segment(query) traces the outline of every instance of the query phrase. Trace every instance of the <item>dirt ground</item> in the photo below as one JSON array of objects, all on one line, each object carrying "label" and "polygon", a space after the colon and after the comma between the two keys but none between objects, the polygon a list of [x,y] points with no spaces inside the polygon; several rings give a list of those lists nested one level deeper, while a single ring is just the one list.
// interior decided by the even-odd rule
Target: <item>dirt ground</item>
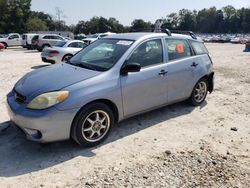
[{"label": "dirt ground", "polygon": [[40,61],[40,53],[33,51],[27,51],[21,48],[13,48],[0,52],[0,179],[0,187],[88,187],[244,187],[250,187],[250,53],[243,53],[244,45],[220,44],[206,44],[213,59],[216,75],[214,93],[208,96],[206,103],[200,107],[194,108],[183,102],[132,118],[121,123],[116,127],[108,139],[99,147],[84,149],[69,141],[54,143],[46,145],[37,144],[26,140],[20,131],[10,125],[5,105],[6,101],[6,95],[12,88],[17,80],[28,72],[46,65]]}]

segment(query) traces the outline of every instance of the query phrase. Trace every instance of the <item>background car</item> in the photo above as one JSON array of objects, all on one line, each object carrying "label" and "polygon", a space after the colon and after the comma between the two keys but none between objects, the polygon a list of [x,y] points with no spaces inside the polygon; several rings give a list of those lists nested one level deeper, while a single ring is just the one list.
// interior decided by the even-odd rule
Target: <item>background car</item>
[{"label": "background car", "polygon": [[40,35],[35,35],[32,39],[32,46],[40,52],[45,48],[54,46],[55,45],[59,42],[62,41],[68,41],[65,38],[59,35],[53,34],[38,34]]},{"label": "background car", "polygon": [[1,42],[0,45],[0,50],[4,49],[5,47]]},{"label": "background car", "polygon": [[22,37],[22,44],[23,48],[27,48],[29,51],[32,47],[32,38],[37,34],[26,33],[28,34],[23,34]]},{"label": "background car", "polygon": [[62,41],[58,42],[55,46],[46,48],[45,47],[42,53],[41,52],[42,61],[45,62],[51,63],[66,62],[75,54],[87,46],[87,44],[82,41],[78,40],[72,40],[70,41]]},{"label": "background car", "polygon": [[117,33],[107,32],[105,33],[98,33],[90,35],[89,35],[85,38],[83,40],[85,43],[90,44],[101,38],[112,35],[116,34]]},{"label": "background car", "polygon": [[6,36],[4,37],[6,38],[0,38],[0,43],[2,43],[5,47],[5,48],[13,46],[21,46],[22,44],[22,40],[21,36],[17,33],[12,33]]}]

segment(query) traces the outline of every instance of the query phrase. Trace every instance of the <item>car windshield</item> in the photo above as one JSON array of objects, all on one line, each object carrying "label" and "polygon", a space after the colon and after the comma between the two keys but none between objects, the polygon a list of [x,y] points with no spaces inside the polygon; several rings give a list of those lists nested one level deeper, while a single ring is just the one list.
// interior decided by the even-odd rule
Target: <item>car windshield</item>
[{"label": "car windshield", "polygon": [[60,41],[56,43],[55,46],[56,47],[62,47],[68,42],[62,41]]},{"label": "car windshield", "polygon": [[106,71],[113,67],[117,62],[133,43],[134,41],[129,40],[111,39],[101,39],[93,43],[81,51],[72,58],[69,63],[73,65],[81,67],[98,71]]}]

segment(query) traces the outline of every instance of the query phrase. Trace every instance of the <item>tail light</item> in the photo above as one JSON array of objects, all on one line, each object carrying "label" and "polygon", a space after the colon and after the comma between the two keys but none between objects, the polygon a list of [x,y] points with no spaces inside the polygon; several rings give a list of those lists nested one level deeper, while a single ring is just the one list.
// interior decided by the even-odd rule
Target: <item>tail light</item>
[{"label": "tail light", "polygon": [[59,54],[59,51],[53,50],[49,52],[51,53],[49,54],[55,55]]}]

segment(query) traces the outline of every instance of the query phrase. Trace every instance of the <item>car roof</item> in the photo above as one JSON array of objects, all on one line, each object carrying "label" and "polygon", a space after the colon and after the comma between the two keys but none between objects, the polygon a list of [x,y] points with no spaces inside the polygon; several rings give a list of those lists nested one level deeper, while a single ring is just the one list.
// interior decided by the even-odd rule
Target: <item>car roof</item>
[{"label": "car roof", "polygon": [[[137,41],[137,40],[150,38],[159,37],[165,37],[172,38],[170,37],[181,39],[188,39],[195,40],[195,39],[190,36],[191,35],[175,34],[174,33],[170,36],[169,36],[165,33],[158,33],[146,32],[142,33],[138,32],[139,33],[126,33],[113,35],[105,37],[107,40],[107,38],[111,39],[115,39],[132,40]],[[199,38],[197,38],[196,41],[200,41]]]},{"label": "car roof", "polygon": [[70,40],[66,42],[68,43],[66,44],[74,42],[78,42],[85,43],[84,41],[78,40]]},{"label": "car roof", "polygon": [[61,35],[55,34],[39,34],[37,35],[44,36],[60,36],[63,37]]}]

